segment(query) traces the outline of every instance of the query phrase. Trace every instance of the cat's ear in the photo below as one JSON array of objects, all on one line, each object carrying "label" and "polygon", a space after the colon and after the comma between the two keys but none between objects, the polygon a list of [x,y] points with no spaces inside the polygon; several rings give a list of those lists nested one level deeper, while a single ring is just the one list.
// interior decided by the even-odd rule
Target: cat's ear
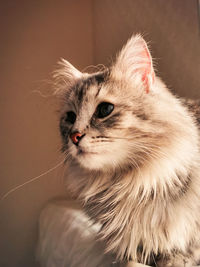
[{"label": "cat's ear", "polygon": [[67,89],[73,86],[78,80],[82,78],[83,74],[78,70],[71,64],[67,61],[65,59],[61,59],[58,63],[58,68],[53,72],[54,88],[55,92],[54,90],[55,95],[60,96],[61,96],[66,93]]},{"label": "cat's ear", "polygon": [[138,82],[142,84],[147,94],[150,91],[152,86],[154,82],[155,75],[153,67],[152,58],[147,45],[145,41],[141,36],[142,35],[135,35],[128,40],[127,44],[123,47],[121,51],[117,57],[116,62],[113,66],[112,68],[112,72],[114,76],[120,78],[127,77],[128,81],[133,79]]}]

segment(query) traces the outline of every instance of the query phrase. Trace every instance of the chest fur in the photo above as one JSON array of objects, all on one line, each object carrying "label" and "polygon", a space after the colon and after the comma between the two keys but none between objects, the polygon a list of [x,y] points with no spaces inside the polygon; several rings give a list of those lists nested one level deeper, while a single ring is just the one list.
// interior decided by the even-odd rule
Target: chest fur
[{"label": "chest fur", "polygon": [[196,204],[198,201],[198,193],[194,193],[198,189],[194,182],[189,181],[187,177],[179,184],[172,184],[172,187],[164,186],[151,187],[147,182],[141,184],[141,178],[132,177],[128,175],[111,179],[95,174],[90,175],[79,173],[73,169],[72,176],[76,175],[79,179],[74,180],[68,176],[70,182],[70,186],[76,197],[83,201],[86,212],[94,221],[102,225],[99,235],[106,243],[106,249],[115,253],[119,259],[130,258],[144,262],[147,261],[151,254],[166,253],[170,252],[174,249],[179,249],[184,251],[193,237],[197,225],[199,208]]},{"label": "chest fur", "polygon": [[136,195],[133,193],[121,191],[116,192],[113,188],[109,188],[88,199],[85,206],[86,210],[90,217],[96,221],[101,223],[102,227],[100,233],[99,232],[101,238],[106,241],[107,251],[111,251],[116,253],[119,259],[128,258],[136,259],[140,258],[143,263],[148,260],[152,253],[156,255],[159,253],[169,253],[174,249],[180,249],[184,251],[188,244],[188,240],[191,240],[193,229],[195,229],[195,214],[191,215],[191,209],[186,205],[187,201],[186,199],[177,199],[173,201],[168,198],[161,198],[161,196],[154,196],[153,193],[146,195],[141,191]]}]

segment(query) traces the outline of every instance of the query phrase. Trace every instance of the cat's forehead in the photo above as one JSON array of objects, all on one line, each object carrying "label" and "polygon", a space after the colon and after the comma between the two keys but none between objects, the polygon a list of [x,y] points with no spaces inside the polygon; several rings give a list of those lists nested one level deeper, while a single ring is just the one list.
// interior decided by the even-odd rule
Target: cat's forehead
[{"label": "cat's forehead", "polygon": [[70,100],[74,102],[78,105],[80,105],[92,102],[104,100],[104,101],[114,97],[113,93],[111,89],[109,78],[109,71],[107,70],[105,71],[87,75],[82,79],[78,81],[72,89],[71,88]]}]

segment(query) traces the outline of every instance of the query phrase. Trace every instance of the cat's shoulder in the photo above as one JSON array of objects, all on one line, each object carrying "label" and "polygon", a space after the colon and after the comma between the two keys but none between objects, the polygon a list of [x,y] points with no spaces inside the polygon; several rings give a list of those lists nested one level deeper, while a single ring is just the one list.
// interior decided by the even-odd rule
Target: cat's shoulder
[{"label": "cat's shoulder", "polygon": [[182,98],[181,100],[183,104],[184,105],[188,108],[189,112],[191,112],[196,119],[198,124],[200,125],[200,99],[195,100],[193,99]]}]

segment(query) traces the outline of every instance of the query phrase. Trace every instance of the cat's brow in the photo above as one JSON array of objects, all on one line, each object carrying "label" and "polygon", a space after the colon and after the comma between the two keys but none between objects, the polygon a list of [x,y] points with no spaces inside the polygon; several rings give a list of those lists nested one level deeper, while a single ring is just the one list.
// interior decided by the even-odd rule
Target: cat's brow
[{"label": "cat's brow", "polygon": [[78,99],[79,104],[83,101],[84,97],[85,95],[86,97],[87,92],[91,85],[95,85],[95,83],[98,87],[97,93],[96,93],[95,97],[97,97],[101,89],[101,85],[107,78],[109,72],[107,70],[102,72],[96,73],[83,80],[81,80],[77,85],[76,83],[75,90],[75,94],[77,97],[77,101]]},{"label": "cat's brow", "polygon": [[88,79],[83,81],[77,86],[76,93],[79,104],[80,103],[83,101],[84,96],[85,96],[87,91],[89,87],[93,82],[90,80]]},{"label": "cat's brow", "polygon": [[99,94],[102,87],[100,86],[99,85],[97,92],[95,96],[97,99],[97,97]]},{"label": "cat's brow", "polygon": [[106,70],[106,71],[99,73],[96,75],[95,74],[95,78],[99,86],[97,92],[95,96],[96,97],[98,96],[102,88],[101,84],[107,79],[109,74],[109,70]]}]

